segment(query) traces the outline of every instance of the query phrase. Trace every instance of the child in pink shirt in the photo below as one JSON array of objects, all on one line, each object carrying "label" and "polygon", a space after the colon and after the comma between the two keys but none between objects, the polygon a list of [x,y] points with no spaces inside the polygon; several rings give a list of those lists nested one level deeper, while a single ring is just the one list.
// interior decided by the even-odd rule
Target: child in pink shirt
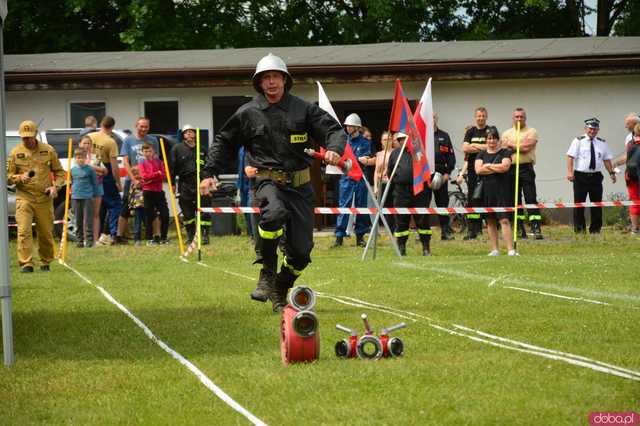
[{"label": "child in pink shirt", "polygon": [[[143,192],[145,217],[145,228],[147,243],[148,246],[163,244],[168,244],[167,236],[169,217],[167,203],[163,189],[163,182],[166,178],[166,174],[161,160],[155,157],[154,147],[151,144],[145,143],[142,148],[144,159],[138,166],[139,166]],[[159,212],[161,227],[161,235],[152,236],[152,224]]]}]

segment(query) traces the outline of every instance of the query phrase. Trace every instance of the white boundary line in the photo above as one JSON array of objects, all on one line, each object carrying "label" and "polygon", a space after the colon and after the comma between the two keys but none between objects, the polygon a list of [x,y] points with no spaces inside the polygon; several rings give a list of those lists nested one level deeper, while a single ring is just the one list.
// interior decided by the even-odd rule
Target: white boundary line
[{"label": "white boundary line", "polygon": [[[594,370],[600,372],[636,381],[640,381],[640,372],[628,369],[577,355],[545,348],[500,337],[455,324],[454,327],[475,333],[486,338],[480,337],[463,333],[440,325],[435,323],[431,320],[427,320],[429,326],[438,330],[454,335],[467,338],[482,343],[501,348],[535,355],[562,362]],[[379,305],[349,297],[345,300],[341,299],[341,296],[335,296],[322,293],[318,296],[330,299],[342,304],[380,311],[403,318],[418,315],[413,313],[390,307],[385,307],[386,309],[377,308]],[[413,319],[415,323],[419,320]]]},{"label": "white boundary line", "polygon": [[613,306],[615,306],[609,303],[596,300],[581,298],[572,297],[553,293],[532,290],[523,288],[508,286],[501,286],[504,288],[524,292],[536,294],[568,300],[577,301],[595,304]]},{"label": "white boundary line", "polygon": [[[474,281],[486,281],[494,285],[499,281],[509,284],[526,286],[528,285],[540,288],[561,291],[567,291],[599,297],[603,297],[630,302],[640,302],[640,296],[631,295],[619,293],[602,292],[582,289],[570,286],[562,286],[555,284],[547,283],[543,283],[531,280],[525,281],[507,276],[493,277],[476,273],[472,273],[461,270],[456,270],[435,266],[431,267],[413,264],[406,262],[395,262],[396,265],[406,268],[435,272],[449,275],[456,276]],[[628,308],[638,309],[639,307],[615,305],[605,302],[601,304],[625,309]],[[585,301],[588,299],[582,299],[579,301]],[[503,289],[507,286],[501,286]]]},{"label": "white boundary line", "polygon": [[266,424],[238,403],[220,388],[199,369],[192,363],[160,339],[139,319],[134,315],[123,305],[110,295],[105,289],[100,286],[95,284],[81,273],[66,263],[62,264],[87,283],[99,290],[106,299],[117,307],[126,315],[155,343],[171,356],[184,366],[200,380],[200,382],[226,404],[245,417],[252,423],[257,426],[267,425]]}]

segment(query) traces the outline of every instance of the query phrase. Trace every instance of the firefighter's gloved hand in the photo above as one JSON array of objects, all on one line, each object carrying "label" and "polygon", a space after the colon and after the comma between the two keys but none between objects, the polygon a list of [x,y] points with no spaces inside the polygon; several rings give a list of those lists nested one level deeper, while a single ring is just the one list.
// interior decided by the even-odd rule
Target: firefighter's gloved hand
[{"label": "firefighter's gloved hand", "polygon": [[324,161],[325,163],[336,166],[339,162],[341,158],[340,155],[333,151],[328,150],[325,152]]}]

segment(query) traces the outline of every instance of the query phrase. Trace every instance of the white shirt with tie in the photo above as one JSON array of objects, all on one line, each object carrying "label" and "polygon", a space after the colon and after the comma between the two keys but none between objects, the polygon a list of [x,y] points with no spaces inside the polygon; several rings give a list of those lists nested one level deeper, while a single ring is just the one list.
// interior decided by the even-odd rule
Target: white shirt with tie
[{"label": "white shirt with tie", "polygon": [[574,170],[580,172],[591,173],[601,171],[605,160],[612,160],[613,156],[608,146],[604,140],[597,137],[594,138],[595,162],[595,169],[590,169],[591,151],[591,142],[589,137],[585,134],[584,135],[574,138],[566,154],[574,159]]}]

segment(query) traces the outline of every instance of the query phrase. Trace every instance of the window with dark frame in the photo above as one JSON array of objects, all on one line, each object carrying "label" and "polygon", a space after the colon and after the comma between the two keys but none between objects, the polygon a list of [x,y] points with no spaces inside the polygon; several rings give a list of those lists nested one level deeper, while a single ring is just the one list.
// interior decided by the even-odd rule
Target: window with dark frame
[{"label": "window with dark frame", "polygon": [[93,115],[99,123],[106,114],[106,102],[70,102],[69,106],[70,110],[70,128],[85,128],[85,118],[88,116]]},{"label": "window with dark frame", "polygon": [[144,116],[150,118],[150,133],[155,134],[175,135],[179,126],[179,102],[176,100],[164,100],[160,101],[144,101]]}]

